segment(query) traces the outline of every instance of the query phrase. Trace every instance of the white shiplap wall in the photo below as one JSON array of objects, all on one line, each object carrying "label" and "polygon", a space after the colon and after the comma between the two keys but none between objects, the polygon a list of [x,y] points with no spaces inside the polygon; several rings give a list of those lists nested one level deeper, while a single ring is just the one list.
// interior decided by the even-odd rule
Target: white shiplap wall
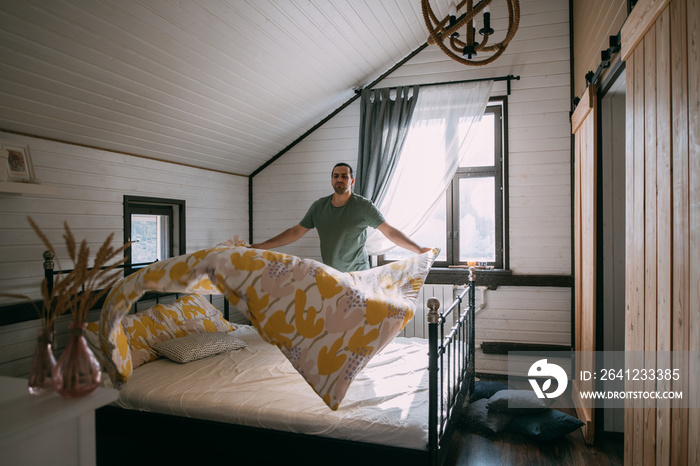
[{"label": "white shiplap wall", "polygon": [[[132,195],[186,200],[187,252],[209,247],[237,233],[246,236],[248,225],[247,178],[198,169],[121,154],[0,132],[0,139],[29,145],[36,174],[43,184],[55,186],[59,193],[54,196],[23,195],[0,193],[0,290],[38,297],[38,286],[42,276],[42,252],[46,249],[25,219],[30,215],[42,229],[57,250],[60,266],[68,269],[71,265],[66,255],[62,237],[64,221],[68,223],[77,240],[87,239],[93,253],[111,232],[115,234],[115,245],[123,240],[123,195]],[[0,297],[0,305],[9,301]]]},{"label": "white shiplap wall", "polygon": [[[381,82],[377,87],[431,83],[517,74],[522,78],[511,83],[512,92],[508,99],[509,125],[509,213],[510,267],[514,274],[571,274],[570,159],[570,122],[569,14],[567,2],[555,0],[522,0],[520,28],[504,55],[488,66],[469,68],[450,60],[437,47],[428,47]],[[331,193],[330,174],[333,164],[343,161],[356,165],[359,129],[359,102],[357,100],[253,178],[254,224],[254,241],[262,241],[297,223],[315,199]],[[477,336],[480,341],[515,341],[570,345],[570,290],[566,288],[502,288],[485,292],[485,305],[477,320]],[[298,242],[281,249],[292,254],[320,259],[317,235],[312,231]],[[495,83],[493,95],[506,95],[506,83]],[[523,325],[530,327],[532,331],[522,332]]]},{"label": "white shiplap wall", "polygon": [[[70,268],[72,264],[66,256],[63,238],[63,221],[67,222],[77,240],[87,239],[91,250],[95,252],[110,233],[115,233],[115,246],[123,239],[123,195],[132,195],[186,200],[186,225],[187,253],[210,247],[236,234],[246,237],[248,228],[248,188],[247,178],[110,152],[0,132],[0,139],[28,145],[37,177],[45,184],[54,186],[59,194],[48,196],[0,193],[0,292],[24,294],[39,299],[40,282],[43,278],[42,253],[45,248],[26,220],[28,214],[36,221],[57,250],[60,262],[57,267]],[[0,375],[21,376],[27,374],[39,324],[37,320],[0,327]],[[57,325],[57,356],[64,344],[67,317],[63,317]],[[18,301],[0,297],[0,305]],[[214,304],[221,309],[224,304],[220,299]]]}]

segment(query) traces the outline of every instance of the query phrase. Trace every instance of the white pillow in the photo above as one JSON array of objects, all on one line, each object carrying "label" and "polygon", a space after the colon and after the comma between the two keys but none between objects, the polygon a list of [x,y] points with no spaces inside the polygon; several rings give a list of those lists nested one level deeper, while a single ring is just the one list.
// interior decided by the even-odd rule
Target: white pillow
[{"label": "white pillow", "polygon": [[155,344],[154,348],[158,354],[178,363],[185,363],[218,354],[227,351],[236,350],[246,346],[245,342],[231,335],[223,333],[201,333],[165,341]]}]

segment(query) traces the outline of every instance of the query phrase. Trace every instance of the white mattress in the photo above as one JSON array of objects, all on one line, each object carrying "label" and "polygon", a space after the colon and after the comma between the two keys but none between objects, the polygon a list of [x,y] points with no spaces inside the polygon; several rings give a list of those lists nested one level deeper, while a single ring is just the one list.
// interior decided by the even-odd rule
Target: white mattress
[{"label": "white mattress", "polygon": [[183,364],[160,359],[136,368],[128,382],[120,391],[117,403],[121,407],[232,423],[257,427],[423,450],[428,447],[428,403],[427,340],[397,337],[360,372],[350,387],[345,398],[335,412],[328,408],[276,347],[263,341],[253,327],[241,326],[231,333],[248,343],[246,348]]}]

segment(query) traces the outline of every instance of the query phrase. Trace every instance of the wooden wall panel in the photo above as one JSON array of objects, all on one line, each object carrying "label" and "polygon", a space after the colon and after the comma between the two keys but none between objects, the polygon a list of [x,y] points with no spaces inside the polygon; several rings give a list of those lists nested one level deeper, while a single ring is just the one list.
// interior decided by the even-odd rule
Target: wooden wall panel
[{"label": "wooden wall panel", "polygon": [[[656,310],[656,347],[658,351],[670,351],[672,338],[671,325],[672,275],[672,222],[671,169],[671,126],[670,51],[669,9],[665,9],[657,21],[656,26],[656,139],[657,143],[656,148],[657,162],[656,166],[657,202],[656,228],[657,232],[657,262],[656,271],[657,283]],[[656,418],[656,464],[666,464],[670,458],[671,440],[665,433],[670,430],[670,408],[658,407]],[[659,382],[657,389],[667,391],[671,389],[670,382]]]},{"label": "wooden wall panel", "polygon": [[[689,217],[688,188],[688,78],[686,1],[672,1],[669,6],[671,38],[671,144],[673,175],[672,181],[673,187],[672,197],[673,201],[673,247],[673,299],[671,308],[672,324],[671,330],[673,337],[670,348],[674,351],[685,351],[688,347],[688,320],[690,316],[689,301],[690,286],[689,281],[690,253],[689,244],[690,232],[688,224]],[[676,409],[671,410],[671,436],[674,440],[671,446],[671,464],[688,464],[688,410],[678,408],[680,402],[672,404]],[[675,389],[681,390],[685,393],[688,389],[687,380],[673,385]]]},{"label": "wooden wall panel", "polygon": [[[644,248],[645,244],[644,231],[645,170],[644,149],[645,110],[644,105],[644,51],[643,46],[635,49],[634,85],[635,103],[633,113],[634,117],[633,156],[635,160],[633,176],[633,185],[627,189],[632,189],[635,197],[635,206],[628,221],[633,225],[634,233],[632,256],[633,260],[631,273],[634,281],[634,290],[630,306],[631,314],[628,324],[633,327],[632,341],[634,350],[640,351],[644,349],[644,310],[645,284],[644,280],[645,260]],[[632,400],[633,427],[629,430],[625,427],[626,434],[634,437],[635,448],[633,454],[633,464],[642,464],[644,448],[643,436],[644,422],[641,406],[641,400]],[[637,391],[642,390],[642,385],[640,381],[632,381],[632,390]]]},{"label": "wooden wall panel", "polygon": [[[632,317],[634,316],[633,305],[635,278],[632,273],[634,261],[634,226],[631,220],[635,207],[634,184],[635,160],[633,151],[634,145],[634,125],[635,119],[631,117],[635,108],[635,96],[634,89],[636,61],[633,54],[628,59],[626,65],[627,69],[626,76],[626,169],[625,173],[626,193],[626,237],[625,266],[626,272],[625,301],[625,351],[632,351],[633,333],[636,326],[636,321],[633,325]],[[624,439],[624,458],[629,458],[634,449],[634,435],[625,434]],[[629,432],[633,429],[634,419],[632,410],[624,410],[624,419],[625,431]],[[625,381],[625,389],[631,389],[631,382]]]},{"label": "wooden wall panel", "polygon": [[[573,241],[574,255],[573,259],[574,293],[573,303],[574,317],[573,339],[572,343],[575,349],[580,345],[580,330],[583,326],[583,318],[582,314],[579,310],[583,308],[583,282],[581,278],[583,276],[582,241],[582,229],[578,226],[581,222],[581,216],[582,194],[580,189],[574,188],[581,185],[581,167],[582,165],[581,158],[584,151],[582,138],[578,137],[574,137],[573,172],[574,170],[573,209],[574,215]],[[578,126],[579,124],[572,120],[572,126]],[[583,111],[581,106],[579,112]]]},{"label": "wooden wall panel", "polygon": [[687,45],[688,67],[687,71],[688,81],[688,125],[689,197],[689,258],[695,258],[690,262],[689,278],[690,288],[688,309],[691,313],[689,320],[689,339],[688,346],[692,359],[689,372],[691,376],[688,389],[691,406],[695,407],[689,417],[688,428],[688,449],[688,464],[700,464],[700,396],[700,263],[697,259],[700,255],[700,85],[698,81],[700,74],[700,0],[687,0]]},{"label": "wooden wall panel", "polygon": [[[574,247],[575,251],[574,266],[575,301],[574,308],[575,327],[574,332],[574,348],[577,352],[576,366],[582,370],[595,371],[594,362],[590,356],[596,349],[597,267],[597,221],[598,217],[597,200],[597,144],[597,110],[598,100],[595,86],[589,86],[572,116],[572,132],[574,136],[574,213]],[[574,379],[572,395],[577,414],[585,424],[582,429],[586,443],[593,443],[595,426],[594,403],[579,396],[580,391],[591,391],[595,389],[593,380],[586,381]]]},{"label": "wooden wall panel", "polygon": [[669,0],[650,0],[641,2],[635,5],[634,14],[629,15],[622,28],[622,35],[626,38],[621,45],[621,56],[623,60],[627,59],[632,52],[645,36],[653,27],[656,20],[669,3]]},{"label": "wooden wall panel", "polygon": [[667,6],[659,9],[659,2],[650,0],[639,2],[627,27],[623,28],[623,45],[627,39],[627,107],[628,111],[627,184],[628,253],[627,262],[627,351],[644,351],[651,355],[670,350],[690,355],[690,367],[679,367],[687,376],[681,382],[649,384],[629,383],[628,388],[634,390],[675,390],[684,392],[684,402],[673,402],[669,408],[649,403],[642,406],[634,401],[628,401],[625,416],[625,460],[631,464],[697,464],[700,459],[700,422],[697,414],[700,365],[698,354],[700,307],[700,276],[695,258],[700,255],[700,201],[700,169],[698,73],[700,60],[698,56],[698,0],[671,0]]},{"label": "wooden wall panel", "polygon": [[[657,300],[656,276],[657,248],[656,155],[656,42],[655,28],[652,28],[644,38],[644,98],[645,106],[644,129],[644,156],[645,160],[644,169],[644,261],[645,265],[644,272],[644,348],[645,354],[654,354],[656,346]],[[644,406],[642,414],[643,418],[644,438],[653,440],[644,442],[644,464],[651,465],[655,464],[656,423],[654,402],[646,400]],[[656,389],[654,381],[647,380],[640,384],[642,390],[649,391]],[[645,357],[644,364],[654,364],[655,360],[647,361]]]}]

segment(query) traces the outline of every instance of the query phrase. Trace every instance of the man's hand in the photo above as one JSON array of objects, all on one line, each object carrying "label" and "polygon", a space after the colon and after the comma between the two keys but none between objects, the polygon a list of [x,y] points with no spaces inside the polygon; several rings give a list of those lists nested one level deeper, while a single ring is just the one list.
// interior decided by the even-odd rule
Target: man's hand
[{"label": "man's hand", "polygon": [[432,248],[421,247],[410,239],[404,233],[385,222],[379,225],[377,229],[383,233],[385,237],[397,245],[410,251],[421,254],[431,250]]}]

